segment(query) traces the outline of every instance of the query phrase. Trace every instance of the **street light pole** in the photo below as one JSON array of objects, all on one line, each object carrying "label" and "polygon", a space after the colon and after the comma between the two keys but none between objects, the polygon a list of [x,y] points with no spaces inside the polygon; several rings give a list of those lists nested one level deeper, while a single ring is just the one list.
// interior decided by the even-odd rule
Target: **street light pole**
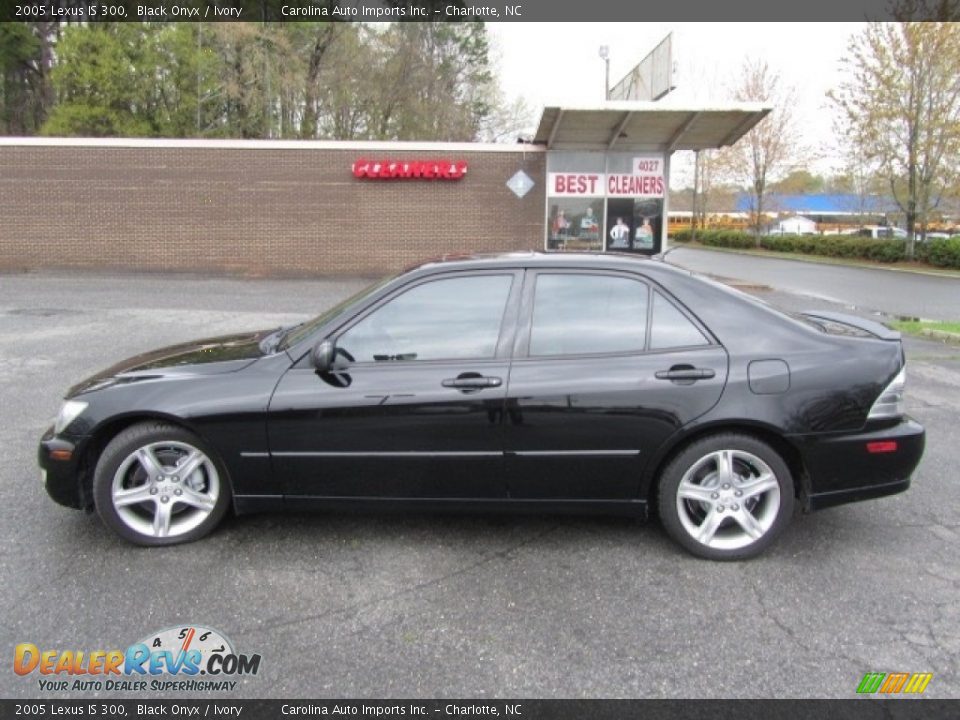
[{"label": "street light pole", "polygon": [[610,100],[610,71],[609,48],[606,44],[599,47],[599,56],[605,61],[605,100]]}]

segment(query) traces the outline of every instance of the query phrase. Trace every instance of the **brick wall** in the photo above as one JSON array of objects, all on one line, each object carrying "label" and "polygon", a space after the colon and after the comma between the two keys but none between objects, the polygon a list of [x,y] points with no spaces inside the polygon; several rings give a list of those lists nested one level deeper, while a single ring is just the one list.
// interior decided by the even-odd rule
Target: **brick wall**
[{"label": "brick wall", "polygon": [[[296,146],[288,149],[265,149],[263,142],[251,147],[139,146],[133,147],[103,146],[92,143],[86,146],[0,144],[0,269],[11,270],[63,267],[291,275],[379,274],[400,269],[418,260],[450,252],[530,249],[543,247],[545,154],[533,148],[506,151],[385,149]],[[396,180],[390,181],[358,180],[351,175],[351,163],[360,157],[402,159],[464,158],[469,164],[468,176],[459,181]],[[527,197],[518,200],[504,183],[521,168],[537,183]]]}]

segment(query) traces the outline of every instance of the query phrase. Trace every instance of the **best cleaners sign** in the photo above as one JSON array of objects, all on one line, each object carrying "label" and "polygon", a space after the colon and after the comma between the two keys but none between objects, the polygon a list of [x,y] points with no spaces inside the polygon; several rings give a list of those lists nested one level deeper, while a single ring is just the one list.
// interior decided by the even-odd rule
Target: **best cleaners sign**
[{"label": "best cleaners sign", "polygon": [[553,197],[618,197],[641,198],[663,198],[666,187],[663,156],[657,155],[634,156],[631,174],[601,173],[548,173],[548,194]]}]

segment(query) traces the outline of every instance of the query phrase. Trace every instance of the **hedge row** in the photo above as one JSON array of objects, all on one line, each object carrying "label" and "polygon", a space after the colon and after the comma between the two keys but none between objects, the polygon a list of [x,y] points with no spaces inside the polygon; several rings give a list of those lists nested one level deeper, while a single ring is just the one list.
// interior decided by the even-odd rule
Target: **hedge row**
[{"label": "hedge row", "polygon": [[[718,247],[748,249],[756,247],[756,241],[753,235],[737,230],[697,230],[697,241],[705,245]],[[673,232],[670,238],[678,242],[688,242],[691,238],[691,230],[686,229]]]},{"label": "hedge row", "polygon": [[[883,262],[899,262],[906,258],[906,242],[899,239],[875,239],[849,235],[779,235],[760,237],[760,248],[772,251],[817,255],[830,257],[867,259]],[[933,239],[916,245],[916,258],[937,266],[960,269],[960,236],[947,239]],[[697,241],[707,246],[741,249],[757,248],[756,238],[749,233],[732,230],[698,230]],[[679,243],[688,242],[691,238],[691,230],[684,229],[674,232],[671,236],[672,240]]]},{"label": "hedge row", "polygon": [[905,259],[905,242],[897,239],[876,239],[845,235],[817,236],[773,236],[761,238],[761,247],[775,251],[800,253],[845,258],[860,258],[886,262],[896,262]]}]

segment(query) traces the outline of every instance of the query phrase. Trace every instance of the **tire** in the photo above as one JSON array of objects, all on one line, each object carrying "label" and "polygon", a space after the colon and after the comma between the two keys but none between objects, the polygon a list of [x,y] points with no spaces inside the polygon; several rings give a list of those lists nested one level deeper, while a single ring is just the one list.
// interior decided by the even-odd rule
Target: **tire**
[{"label": "tire", "polygon": [[672,538],[694,555],[711,560],[740,560],[757,556],[773,543],[792,518],[795,504],[794,483],[788,467],[779,454],[766,443],[752,436],[736,433],[721,433],[697,440],[681,451],[663,470],[659,483],[658,507],[662,524]]},{"label": "tire", "polygon": [[231,498],[230,486],[226,471],[213,449],[188,430],[165,422],[146,422],[126,428],[110,441],[98,459],[93,480],[94,502],[98,513],[105,524],[123,538],[138,545],[159,546],[191,542],[206,535],[219,524],[229,507]]}]

